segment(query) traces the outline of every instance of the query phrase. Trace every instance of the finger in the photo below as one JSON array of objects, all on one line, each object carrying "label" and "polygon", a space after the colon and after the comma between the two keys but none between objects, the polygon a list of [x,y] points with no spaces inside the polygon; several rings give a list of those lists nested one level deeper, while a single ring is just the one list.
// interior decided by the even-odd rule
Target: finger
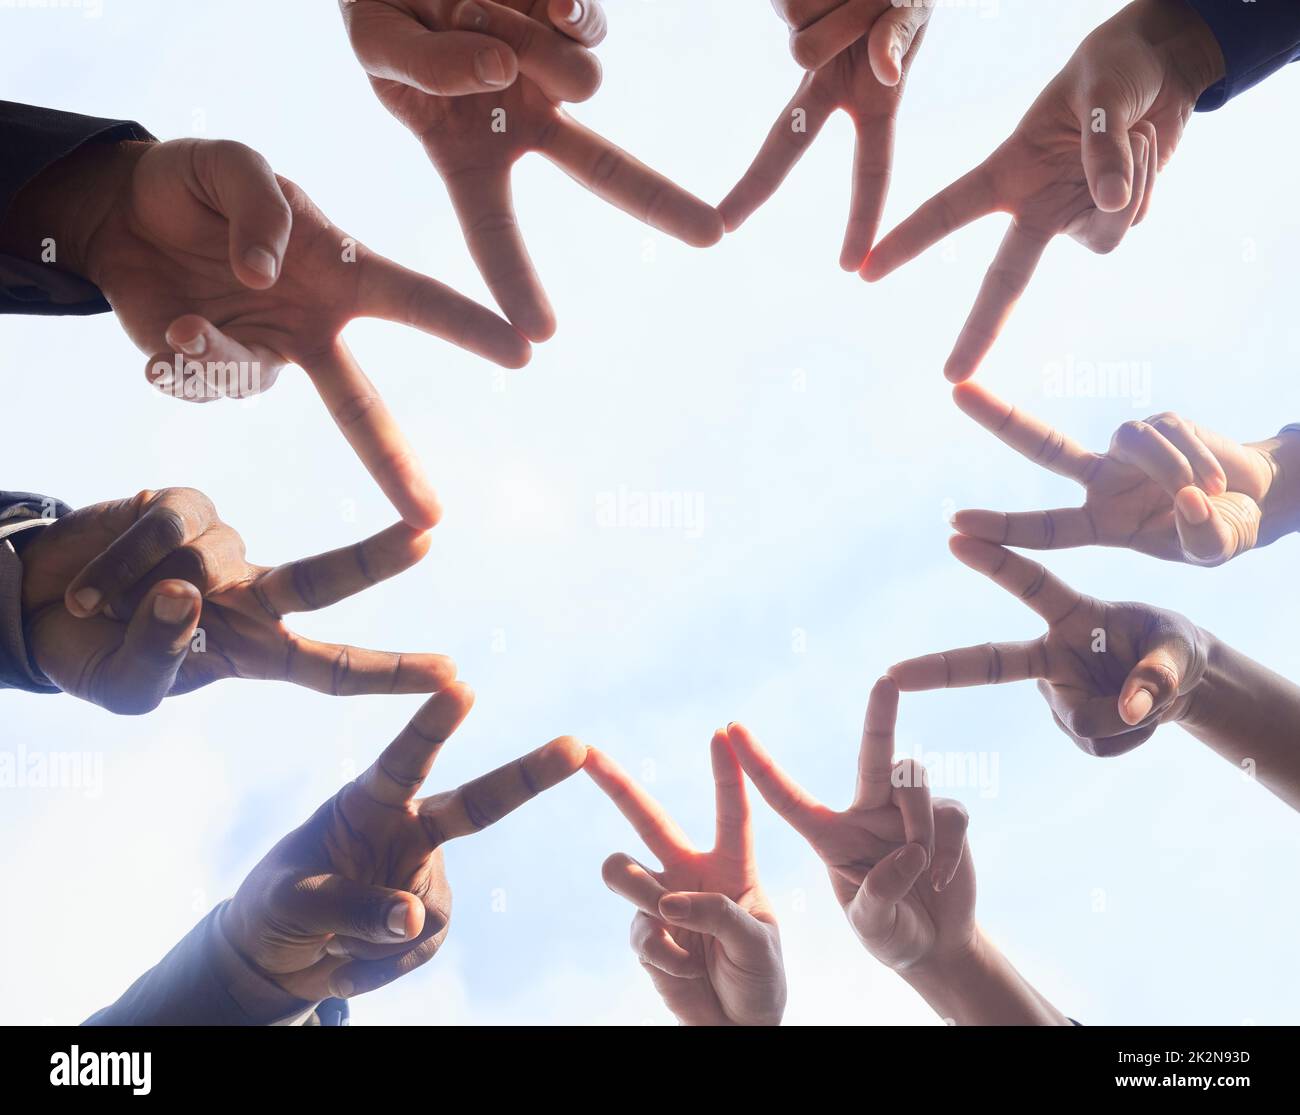
[{"label": "finger", "polygon": [[176,351],[156,354],[147,364],[146,375],[155,389],[176,399],[189,402],[206,402],[221,398],[247,398],[268,390],[276,381],[284,362],[273,350],[262,344],[246,345],[227,335],[201,315],[187,314],[173,320],[166,329],[165,340]]},{"label": "finger", "polygon": [[589,748],[584,769],[597,785],[611,800],[629,822],[650,851],[664,863],[690,855],[694,850],[686,836],[658,802],[650,795],[611,757],[595,748]]},{"label": "finger", "polygon": [[1052,472],[1085,485],[1094,474],[1100,458],[1067,436],[1013,405],[1002,401],[977,383],[966,382],[953,388],[953,400],[962,411],[1005,444],[1031,461]]},{"label": "finger", "polygon": [[1103,213],[1118,213],[1129,206],[1134,191],[1135,168],[1127,114],[1120,107],[1120,94],[1106,85],[1095,85],[1084,93],[1078,111],[1081,124],[1081,157],[1086,179],[1094,205]]},{"label": "finger", "polygon": [[852,195],[849,221],[841,254],[840,265],[843,270],[855,272],[862,267],[878,232],[888,191],[892,164],[896,120],[890,115],[861,119],[855,122],[856,133]]},{"label": "finger", "polygon": [[358,783],[368,796],[384,805],[402,805],[413,800],[426,779],[443,745],[464,721],[473,706],[474,695],[470,687],[461,682],[450,682],[425,702],[412,719],[360,777]]},{"label": "finger", "polygon": [[866,34],[879,7],[877,0],[847,0],[817,20],[797,30],[791,35],[790,48],[795,61],[803,68],[810,71],[819,69]]},{"label": "finger", "polygon": [[671,925],[711,936],[718,940],[732,959],[743,966],[771,965],[774,959],[770,929],[731,899],[719,893],[693,892],[674,892],[660,898],[658,915]]},{"label": "finger", "polygon": [[133,715],[153,711],[172,690],[178,673],[187,655],[201,616],[202,598],[196,588],[182,581],[164,581],[148,592],[131,617],[123,643],[105,658],[93,677],[94,701],[115,713]]},{"label": "finger", "polygon": [[1029,283],[1050,238],[1024,230],[1014,219],[983,281],[975,302],[945,367],[945,375],[951,382],[959,382],[971,376],[991,349]]},{"label": "finger", "polygon": [[456,96],[499,91],[514,83],[518,74],[518,63],[513,51],[504,43],[492,36],[460,31],[431,31],[406,13],[384,4],[346,5],[344,11],[353,48],[365,71],[376,79],[396,82],[433,96]]},{"label": "finger", "polygon": [[136,520],[74,577],[65,590],[65,605],[74,616],[86,618],[97,613],[105,601],[121,596],[169,555],[200,537],[216,519],[215,508],[205,495],[193,489],[173,488],[154,493],[146,492],[137,497]]},{"label": "finger", "polygon": [[344,644],[323,643],[290,633],[286,641],[285,658],[275,675],[278,679],[333,696],[376,694],[434,693],[455,677],[455,666],[449,658],[434,654],[406,654],[360,648]]},{"label": "finger", "polygon": [[556,326],[555,316],[523,240],[514,209],[509,170],[503,167],[482,171],[475,169],[445,175],[445,182],[472,257],[497,303],[510,321],[528,340],[540,343],[553,336]]},{"label": "finger", "polygon": [[602,865],[602,879],[611,891],[629,901],[640,910],[657,918],[659,899],[668,892],[651,871],[631,857],[623,853],[615,853],[607,858]]},{"label": "finger", "polygon": [[352,959],[341,964],[330,973],[330,993],[332,997],[347,999],[375,990],[405,976],[423,965],[435,955],[446,937],[447,927],[426,919],[425,928],[420,938],[409,947],[395,954],[378,959]]},{"label": "finger", "polygon": [[810,75],[804,79],[794,97],[783,110],[770,130],[753,162],[719,206],[726,231],[734,232],[772,196],[821,131],[835,107]]},{"label": "finger", "polygon": [[376,944],[390,944],[417,938],[425,926],[424,906],[416,896],[407,892],[360,882],[337,874],[330,874],[306,879],[291,879],[272,889],[269,899],[270,912],[275,924],[287,926],[294,934],[306,936],[337,934]]},{"label": "finger", "polygon": [[292,226],[292,211],[275,174],[264,157],[244,144],[228,140],[196,141],[192,150],[191,166],[201,189],[200,197],[229,222],[229,254],[232,271],[244,285],[259,290],[270,288],[279,277]]},{"label": "finger", "polygon": [[1043,550],[1072,548],[1098,544],[1094,522],[1086,510],[1075,507],[1016,513],[1007,513],[975,509],[957,511],[951,521],[954,529],[962,534],[998,545]]},{"label": "finger", "polygon": [[358,306],[360,314],[403,324],[445,339],[459,347],[507,368],[519,368],[527,364],[531,356],[531,346],[519,330],[490,310],[435,280],[404,268],[381,256],[368,253],[362,258]]},{"label": "finger", "polygon": [[951,882],[957,871],[964,853],[969,820],[966,810],[959,802],[949,799],[939,799],[934,802],[933,815],[935,834],[935,847],[931,865],[931,886],[938,892],[943,891]]},{"label": "finger", "polygon": [[287,563],[266,571],[253,584],[252,588],[264,608],[276,618],[297,612],[316,611],[361,592],[414,566],[429,552],[430,537],[427,531],[398,523],[363,541],[325,553]]},{"label": "finger", "polygon": [[603,41],[607,32],[607,23],[602,4],[597,0],[548,0],[548,18],[558,31],[586,47],[593,48]]},{"label": "finger", "polygon": [[1182,679],[1190,663],[1188,649],[1182,639],[1171,638],[1161,642],[1146,653],[1128,675],[1120,691],[1118,705],[1120,713],[1126,724],[1133,726],[1141,724],[1150,716],[1158,716],[1178,697]]},{"label": "finger", "polygon": [[1097,746],[1099,742],[1131,733],[1134,726],[1125,721],[1120,713],[1115,694],[1099,696],[1077,689],[1040,682],[1039,687],[1052,710],[1060,727],[1090,754],[1098,754]]},{"label": "finger", "polygon": [[912,759],[904,759],[895,764],[891,776],[891,800],[900,812],[907,841],[925,848],[928,856],[932,857],[934,852],[934,824],[929,786],[928,773],[923,765]]},{"label": "finger", "polygon": [[1043,676],[1046,669],[1041,640],[1012,643],[989,643],[950,650],[903,661],[890,667],[888,673],[901,691],[909,692],[1010,683]]},{"label": "finger", "polygon": [[1112,458],[1132,466],[1144,474],[1172,497],[1184,488],[1196,483],[1196,475],[1186,455],[1161,432],[1148,422],[1135,420],[1123,423],[1112,437],[1109,453]]},{"label": "finger", "polygon": [[902,79],[904,61],[920,39],[931,11],[931,6],[923,4],[896,5],[886,10],[872,26],[868,38],[868,57],[874,76],[885,86],[897,86]]},{"label": "finger", "polygon": [[894,928],[897,916],[897,905],[910,891],[919,879],[928,861],[925,847],[909,843],[891,853],[872,867],[847,909],[851,922],[864,941],[874,944],[886,942]]},{"label": "finger", "polygon": [[807,839],[812,841],[819,831],[818,824],[829,812],[781,769],[748,729],[734,722],[727,727],[728,737],[742,767],[761,795],[776,812]]},{"label": "finger", "polygon": [[595,57],[579,43],[526,14],[491,0],[462,0],[452,11],[452,25],[460,30],[488,35],[501,40],[514,50],[520,72],[530,78],[553,100],[585,101],[599,88],[602,70]]},{"label": "finger", "polygon": [[681,979],[695,979],[703,977],[707,972],[702,958],[696,956],[676,942],[669,931],[659,919],[640,912],[634,917],[629,940],[639,961],[644,965]]},{"label": "finger", "polygon": [[891,801],[894,748],[899,689],[893,678],[884,677],[875,683],[869,697],[859,755],[857,784],[854,802],[855,807],[870,809],[883,807]]},{"label": "finger", "polygon": [[710,748],[712,769],[715,783],[716,817],[715,852],[734,860],[749,863],[753,857],[752,834],[749,805],[745,788],[742,769],[725,730],[719,730],[713,735]]},{"label": "finger", "polygon": [[985,164],[981,164],[928,200],[880,241],[871,251],[862,270],[862,278],[872,282],[877,281],[911,260],[933,245],[967,224],[995,211],[998,206],[992,176]]},{"label": "finger", "polygon": [[1195,473],[1197,483],[1208,495],[1221,495],[1229,489],[1225,469],[1201,436],[1195,425],[1176,414],[1166,413],[1148,418],[1148,423],[1165,437],[1167,441],[1182,453]]},{"label": "finger", "polygon": [[428,481],[413,449],[401,431],[395,419],[341,338],[327,351],[304,368],[334,420],[357,456],[406,523],[416,528],[429,529],[440,520],[441,508],[437,496]]},{"label": "finger", "polygon": [[1136,214],[1132,223],[1134,228],[1142,222],[1150,210],[1160,166],[1158,131],[1149,121],[1142,121],[1135,130],[1142,130],[1148,143],[1145,171],[1145,179],[1141,187],[1142,195]]},{"label": "finger", "polygon": [[1019,597],[1027,606],[1051,625],[1058,623],[1077,608],[1084,598],[1037,563],[1011,551],[979,540],[958,535],[950,539],[950,551],[964,564],[988,577],[1009,592]]},{"label": "finger", "polygon": [[434,848],[446,841],[473,834],[497,822],[535,797],[575,774],[583,767],[587,748],[572,737],[560,737],[512,762],[467,783],[453,791],[426,799],[420,803],[419,813]]},{"label": "finger", "polygon": [[596,195],[654,228],[695,247],[708,247],[718,242],[724,233],[723,220],[717,210],[567,116],[560,116],[541,150],[548,158]]},{"label": "finger", "polygon": [[1174,521],[1183,555],[1190,563],[1205,566],[1217,566],[1254,547],[1259,537],[1262,515],[1259,505],[1247,496],[1235,492],[1211,498],[1197,487],[1189,486],[1179,492],[1174,501]]},{"label": "finger", "polygon": [[1106,254],[1117,248],[1133,224],[1141,207],[1149,163],[1150,148],[1145,133],[1138,129],[1129,134],[1128,141],[1132,149],[1132,158],[1136,177],[1133,191],[1126,205],[1116,212],[1094,210],[1089,212],[1082,222],[1082,231],[1074,235],[1091,250],[1100,254]]}]

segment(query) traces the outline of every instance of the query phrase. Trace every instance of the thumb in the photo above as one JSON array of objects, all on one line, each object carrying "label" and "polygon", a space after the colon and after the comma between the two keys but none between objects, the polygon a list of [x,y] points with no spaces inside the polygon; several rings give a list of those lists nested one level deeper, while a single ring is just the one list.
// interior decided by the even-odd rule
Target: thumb
[{"label": "thumb", "polygon": [[202,598],[197,588],[185,581],[165,580],[153,587],[138,604],[128,625],[123,643],[105,659],[92,698],[98,704],[116,713],[132,715],[153,711],[170,692],[186,656],[201,614]]},{"label": "thumb", "polygon": [[930,14],[930,7],[922,5],[891,7],[873,25],[868,38],[868,57],[873,74],[882,85],[894,87],[902,80],[903,62]]},{"label": "thumb", "polygon": [[195,148],[193,163],[199,183],[213,205],[229,222],[229,252],[232,271],[245,286],[260,290],[270,288],[279,277],[292,226],[292,212],[279,181],[264,157],[244,144],[231,141],[199,142]]},{"label": "thumb", "polygon": [[846,911],[852,924],[864,941],[882,941],[892,929],[896,918],[896,906],[909,892],[927,866],[929,857],[925,848],[919,844],[908,843],[878,862],[868,873],[863,883],[851,901]]},{"label": "thumb", "polygon": [[1091,197],[1098,210],[1107,213],[1120,212],[1128,206],[1132,197],[1134,178],[1134,163],[1127,116],[1122,110],[1117,95],[1104,85],[1096,85],[1083,96],[1078,109],[1081,129],[1081,158]]},{"label": "thumb", "polygon": [[1177,643],[1171,641],[1162,644],[1147,652],[1128,675],[1119,693],[1118,706],[1121,718],[1129,725],[1138,725],[1154,713],[1160,712],[1177,697],[1185,671],[1186,657]]},{"label": "thumb", "polygon": [[715,893],[677,892],[661,896],[658,902],[658,913],[668,924],[715,937],[734,958],[741,961],[748,959],[763,960],[771,955],[771,944],[767,926],[724,895]]},{"label": "thumb", "polygon": [[1174,501],[1174,518],[1179,542],[1186,560],[1195,565],[1217,566],[1253,547],[1258,539],[1261,515],[1258,504],[1247,496],[1232,492],[1212,498],[1195,486],[1188,486],[1177,492]]}]

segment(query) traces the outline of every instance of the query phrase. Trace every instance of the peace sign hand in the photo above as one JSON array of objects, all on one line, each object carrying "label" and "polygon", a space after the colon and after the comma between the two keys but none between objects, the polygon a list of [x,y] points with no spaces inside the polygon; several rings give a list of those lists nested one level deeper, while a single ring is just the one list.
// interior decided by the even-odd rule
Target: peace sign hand
[{"label": "peace sign hand", "polygon": [[285,681],[335,695],[432,692],[455,675],[449,658],[432,654],[400,654],[318,642],[295,634],[281,622],[284,615],[328,607],[416,564],[428,552],[429,536],[400,523],[352,546],[272,568],[247,562],[242,537],[220,519],[210,500],[195,489],[173,488],[79,509],[41,530],[23,550],[23,615],[32,655],[41,671],[59,688],[117,713],[135,714],[151,711],[166,697],[179,695],[228,677]]},{"label": "peace sign hand", "polygon": [[963,509],[954,516],[953,525],[960,533],[1003,545],[1036,549],[1058,549],[1092,545],[1123,547],[1164,559],[1205,566],[1217,566],[1292,529],[1292,515],[1280,508],[1279,462],[1267,445],[1240,444],[1169,412],[1138,422],[1127,422],[1117,430],[1106,454],[1094,454],[1037,419],[1000,400],[975,383],[955,387],[954,398],[960,408],[1011,448],[1048,470],[1078,482],[1086,490],[1082,507],[1015,513]]},{"label": "peace sign hand", "polygon": [[968,816],[958,801],[931,798],[925,768],[913,760],[893,761],[899,688],[887,677],[872,688],[865,720],[854,800],[846,810],[835,811],[815,800],[783,771],[747,729],[735,723],[727,731],[743,768],[770,806],[806,839],[827,867],[832,887],[861,943],[881,962],[898,971],[963,953],[974,939],[975,876],[966,839]]},{"label": "peace sign hand", "polygon": [[610,856],[602,868],[608,887],[638,907],[631,929],[631,944],[666,1005],[682,1023],[690,1025],[777,1025],[783,1015],[786,998],[785,977],[776,918],[759,883],[754,856],[750,813],[741,769],[725,731],[713,735],[710,748],[716,790],[717,824],[715,846],[706,853],[696,849],[658,803],[609,756],[590,748],[585,770],[616,805],[664,867],[655,872],[623,853]]},{"label": "peace sign hand", "polygon": [[855,122],[856,144],[850,217],[841,252],[840,267],[853,272],[862,267],[873,244],[885,204],[892,163],[896,119],[907,74],[919,48],[931,10],[926,4],[898,8],[886,0],[851,0],[842,4],[821,0],[776,0],[777,9],[793,30],[791,43],[796,59],[809,70],[792,99],[779,116],[751,166],[719,207],[728,231],[735,231],[775,193],[836,110],[844,110]]},{"label": "peace sign hand", "polygon": [[479,832],[581,769],[586,748],[565,736],[459,788],[421,799],[416,797],[443,745],[468,714],[474,700],[469,688],[455,682],[429,699],[403,731],[364,774],[325,803],[304,825],[287,836],[254,868],[223,913],[222,929],[232,946],[261,973],[301,1000],[315,1002],[329,996],[345,998],[374,990],[415,969],[435,954],[448,933],[451,899],[440,851],[445,842]]},{"label": "peace sign hand", "polygon": [[958,535],[949,542],[954,556],[1016,596],[1048,623],[1047,635],[1019,643],[989,643],[906,660],[887,671],[903,692],[994,684],[1036,679],[1058,726],[1089,754],[1104,757],[1122,754],[1145,742],[1162,723],[1176,722],[1188,716],[1194,691],[1206,673],[1210,641],[1208,635],[1179,614],[1138,603],[1112,603],[1085,596],[1070,588],[1037,563],[990,543]]},{"label": "peace sign hand", "polygon": [[[572,119],[560,103],[588,98],[599,84],[599,65],[587,49],[604,37],[604,19],[590,0],[583,0],[579,22],[570,21],[572,0],[513,0],[509,3],[473,0],[359,0],[341,5],[352,44],[382,104],[419,139],[450,194],[472,255],[500,308],[528,339],[541,342],[555,333],[555,317],[520,233],[511,193],[511,167],[527,153],[538,151],[599,197],[657,229],[697,247],[709,246],[722,238],[722,221],[716,210]],[[486,54],[495,58],[490,82],[453,79],[456,68],[439,78],[438,50],[473,38],[476,65],[486,65]]]}]

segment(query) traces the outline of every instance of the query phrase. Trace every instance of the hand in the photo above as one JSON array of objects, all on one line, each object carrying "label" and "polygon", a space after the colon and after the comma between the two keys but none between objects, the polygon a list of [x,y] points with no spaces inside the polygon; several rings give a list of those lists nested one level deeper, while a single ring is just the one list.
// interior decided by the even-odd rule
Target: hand
[{"label": "hand", "polygon": [[522,239],[511,196],[511,166],[527,153],[537,150],[598,196],[667,234],[703,248],[722,237],[722,220],[715,210],[566,115],[559,102],[586,99],[599,85],[600,67],[588,50],[604,37],[605,20],[596,0],[582,0],[582,14],[576,24],[565,19],[573,10],[573,0],[513,0],[508,4],[479,0],[345,0],[341,5],[353,47],[384,107],[417,136],[448,189],[473,258],[503,312],[531,341],[544,341],[555,332],[555,318]]},{"label": "hand", "polygon": [[953,389],[957,406],[1006,444],[1034,462],[1085,487],[1082,507],[1015,513],[963,509],[953,517],[953,527],[963,534],[1001,545],[1039,549],[1060,549],[1092,545],[1123,547],[1164,559],[1206,566],[1219,565],[1258,545],[1272,541],[1288,528],[1263,512],[1280,467],[1266,447],[1241,445],[1169,412],[1119,427],[1106,454],[1088,452],[1071,439],[970,382]]},{"label": "hand", "polygon": [[862,267],[875,239],[885,204],[892,163],[896,118],[906,78],[920,45],[931,10],[927,5],[895,7],[887,0],[849,0],[843,4],[821,0],[776,0],[777,10],[793,28],[792,49],[797,60],[809,70],[789,104],[782,111],[750,168],[719,207],[728,231],[734,231],[773,195],[837,109],[843,109],[855,123],[856,142],[851,209],[840,261],[844,270],[855,271]]},{"label": "hand", "polygon": [[79,509],[43,529],[23,550],[22,608],[31,653],[39,669],[60,689],[117,713],[136,714],[152,711],[166,697],[182,694],[227,677],[283,680],[330,694],[431,693],[455,675],[452,662],[441,655],[391,653],[317,642],[295,634],[280,621],[285,614],[322,609],[417,564],[429,549],[428,535],[400,523],[353,546],[276,567],[255,566],[245,559],[243,539],[219,519],[209,499],[193,489],[172,488]]},{"label": "hand", "polygon": [[887,671],[903,692],[1004,683],[1035,678],[1058,726],[1085,752],[1101,757],[1123,754],[1149,739],[1160,724],[1179,721],[1189,714],[1193,693],[1207,671],[1209,637],[1181,615],[1143,604],[1106,602],[1079,594],[1032,560],[986,542],[958,535],[949,542],[955,557],[1015,595],[1048,623],[1048,633],[1032,641],[974,646],[908,660]]},{"label": "hand", "polygon": [[1201,17],[1182,0],[1136,0],[1087,37],[1064,68],[1036,100],[1010,137],[983,163],[928,201],[876,245],[862,270],[864,278],[875,282],[969,222],[999,210],[1014,218],[944,369],[949,380],[962,381],[972,375],[990,350],[1052,237],[1065,232],[1097,253],[1111,252],[1149,210],[1157,171],[1169,162],[1199,95],[1223,74],[1223,60],[1216,41]]},{"label": "hand", "polygon": [[750,813],[741,770],[725,732],[718,731],[710,743],[716,793],[717,823],[715,845],[708,853],[696,850],[659,804],[607,755],[589,748],[585,770],[617,806],[664,868],[654,872],[623,853],[612,855],[604,862],[603,875],[609,888],[639,907],[631,927],[631,945],[663,1000],[680,1022],[690,1025],[778,1025],[786,1003],[786,985],[776,918],[757,878]]},{"label": "hand", "polygon": [[747,729],[735,723],[727,731],[742,768],[771,807],[807,840],[827,867],[833,890],[859,940],[878,960],[897,971],[967,953],[975,938],[975,877],[966,837],[968,817],[960,803],[946,799],[931,800],[925,768],[913,760],[894,761],[894,737],[899,691],[892,681],[884,678],[873,687],[867,710],[858,765],[857,787],[852,805],[838,813],[815,800],[782,770]]},{"label": "hand", "polygon": [[416,796],[444,743],[466,717],[474,700],[468,687],[454,682],[430,698],[398,737],[360,778],[344,787],[299,828],[281,840],[251,872],[223,913],[222,929],[231,945],[263,974],[297,997],[313,1003],[327,997],[349,998],[381,987],[429,960],[445,940],[451,911],[451,895],[442,866],[442,844],[480,831],[581,769],[586,749],[574,739],[563,737],[455,790],[417,800]]},{"label": "hand", "polygon": [[133,341],[151,356],[146,374],[161,391],[196,401],[251,394],[270,387],[285,363],[301,364],[359,458],[408,524],[426,528],[437,523],[440,508],[408,441],[341,339],[342,328],[356,316],[379,317],[420,328],[507,367],[521,367],[529,358],[529,343],[495,314],[434,281],[368,251],[330,223],[296,184],[275,176],[260,155],[238,143],[186,139],[157,145],[131,144],[116,148],[121,184],[75,250],[75,269],[100,286]]}]

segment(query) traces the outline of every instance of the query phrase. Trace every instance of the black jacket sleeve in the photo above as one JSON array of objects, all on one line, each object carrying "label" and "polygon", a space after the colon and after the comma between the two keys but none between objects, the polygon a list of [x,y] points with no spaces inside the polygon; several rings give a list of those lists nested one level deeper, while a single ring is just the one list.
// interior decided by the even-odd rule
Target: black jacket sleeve
[{"label": "black jacket sleeve", "polygon": [[13,688],[36,692],[57,692],[56,688],[39,672],[28,653],[21,606],[22,575],[22,547],[36,532],[71,510],[60,501],[29,493],[0,491],[0,689]]},{"label": "black jacket sleeve", "polygon": [[1225,61],[1225,77],[1205,91],[1196,105],[1196,111],[1212,111],[1290,63],[1300,59],[1300,2],[1293,0],[1187,0],[1191,7],[1204,19],[1220,45]]},{"label": "black jacket sleeve", "polygon": [[[39,173],[88,142],[154,139],[137,122],[103,119],[0,100],[0,221],[4,218],[18,192]],[[80,315],[107,312],[111,309],[95,285],[68,273],[0,253],[0,313]]]}]

